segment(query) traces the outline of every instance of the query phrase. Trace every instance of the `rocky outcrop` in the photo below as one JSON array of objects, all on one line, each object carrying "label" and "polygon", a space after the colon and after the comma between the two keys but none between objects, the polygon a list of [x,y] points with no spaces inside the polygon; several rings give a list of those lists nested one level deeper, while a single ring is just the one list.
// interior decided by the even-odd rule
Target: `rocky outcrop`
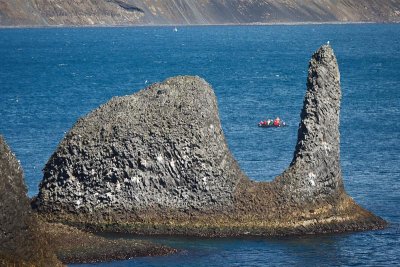
[{"label": "rocky outcrop", "polygon": [[[156,256],[163,256],[178,252],[177,250],[163,245],[151,243],[152,242],[128,238],[124,239],[115,237],[107,238],[69,226],[59,223],[41,223],[42,231],[46,233],[48,240],[55,252],[58,258],[65,264],[92,263],[106,262],[131,259],[135,257]],[[42,265],[45,266],[54,266],[52,265]]]},{"label": "rocky outcrop", "polygon": [[44,238],[38,230],[39,226],[35,216],[32,213],[26,193],[27,191],[24,183],[22,170],[19,163],[10,150],[2,136],[0,135],[0,236],[0,266],[58,266],[62,264],[58,261]]},{"label": "rocky outcrop", "polygon": [[143,233],[206,235],[278,235],[333,232],[380,228],[386,225],[385,221],[360,207],[345,193],[339,159],[339,114],[341,94],[338,66],[332,48],[325,44],[314,54],[310,62],[306,94],[294,157],[289,168],[272,182],[253,182],[243,174],[228,149],[221,128],[215,96],[210,86],[203,79],[188,76],[171,78],[162,83],[155,84],[131,96],[116,97],[78,121],[61,143],[46,165],[37,201],[37,210],[48,219],[66,221],[107,229]]},{"label": "rocky outcrop", "polygon": [[88,233],[66,225],[43,222],[32,210],[26,193],[26,189],[23,179],[23,172],[18,162],[0,134],[0,261],[0,266],[64,266],[61,264],[97,262],[128,259],[139,256],[160,256],[175,253],[176,250],[165,246],[137,240],[108,239]]},{"label": "rocky outcrop", "polygon": [[150,25],[155,24],[159,25],[182,24],[229,24],[252,23],[286,23],[309,22],[400,22],[400,5],[399,1],[383,0],[368,0],[364,1],[350,0],[287,0],[283,1],[265,0],[252,1],[244,0],[233,0],[229,1],[215,0],[171,0],[167,1],[149,0],[142,1],[134,0],[89,0],[85,1],[39,0],[0,0],[0,26],[40,26],[63,25],[128,25],[143,24]]},{"label": "rocky outcrop", "polygon": [[282,184],[285,192],[298,203],[317,203],[320,201],[335,200],[344,192],[344,188],[340,164],[340,151],[339,114],[341,98],[340,75],[336,59],[330,46],[324,45],[314,54],[311,60],[308,72],[307,87],[303,108],[301,112],[301,120],[298,131],[298,138],[293,159],[289,168],[278,179]]},{"label": "rocky outcrop", "polygon": [[78,121],[59,146],[44,169],[44,177],[39,196],[41,211],[53,212],[66,211],[78,214],[97,214],[102,216],[115,215],[116,211],[122,215],[136,211],[160,209],[187,210],[222,210],[233,205],[233,194],[235,186],[243,175],[228,149],[222,133],[215,96],[213,91],[205,81],[196,77],[176,77],[159,84],[155,84],[133,95],[115,98]]}]

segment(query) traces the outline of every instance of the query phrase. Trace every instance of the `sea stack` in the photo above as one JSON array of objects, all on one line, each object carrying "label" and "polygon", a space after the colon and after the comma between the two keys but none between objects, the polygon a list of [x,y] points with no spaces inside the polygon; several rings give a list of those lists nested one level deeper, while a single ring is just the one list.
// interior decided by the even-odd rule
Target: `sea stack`
[{"label": "sea stack", "polygon": [[62,266],[50,248],[42,234],[39,230],[37,219],[31,210],[23,177],[23,173],[19,163],[1,135],[0,136],[0,207],[1,211],[0,216],[0,266]]},{"label": "sea stack", "polygon": [[196,77],[176,77],[153,85],[133,95],[115,98],[78,121],[59,146],[44,169],[44,179],[40,187],[39,202],[39,210],[54,213],[64,212],[98,218],[135,216],[149,212],[172,210],[172,211],[205,210],[217,211],[232,207],[234,189],[242,174],[226,145],[219,120],[216,99],[213,90],[203,79]]},{"label": "sea stack", "polygon": [[301,119],[298,131],[298,138],[293,159],[290,166],[278,179],[282,184],[284,188],[284,192],[297,203],[301,205],[304,203],[317,204],[320,202],[336,202],[344,192],[344,188],[340,164],[340,149],[339,116],[341,98],[340,75],[336,58],[330,45],[324,45],[313,55],[310,61],[309,66],[307,82],[307,89],[300,117]]},{"label": "sea stack", "polygon": [[272,182],[254,182],[244,175],[227,147],[220,123],[215,95],[209,84],[199,77],[181,76],[168,79],[162,83],[157,83],[133,95],[114,98],[78,121],[65,137],[45,167],[44,174],[36,204],[39,212],[50,220],[66,221],[102,229],[151,234],[178,234],[211,236],[256,235],[281,235],[336,232],[381,228],[385,226],[385,221],[358,206],[345,192],[341,173],[339,155],[339,116],[341,96],[340,79],[336,58],[331,47],[325,44],[315,53],[310,62],[306,93],[294,156],[290,167]]}]

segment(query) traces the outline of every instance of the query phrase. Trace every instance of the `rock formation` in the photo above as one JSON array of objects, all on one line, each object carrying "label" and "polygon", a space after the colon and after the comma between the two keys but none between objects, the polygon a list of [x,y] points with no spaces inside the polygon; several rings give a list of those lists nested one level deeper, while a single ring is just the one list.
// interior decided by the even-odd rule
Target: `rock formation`
[{"label": "rock formation", "polygon": [[57,266],[61,265],[52,252],[45,239],[38,230],[39,226],[35,216],[32,213],[26,193],[27,191],[23,179],[22,168],[0,134],[0,234],[0,266]]},{"label": "rock formation", "polygon": [[88,0],[84,1],[64,0],[0,0],[0,26],[43,26],[66,25],[126,25],[145,24],[149,25],[194,24],[229,24],[252,23],[286,23],[309,22],[396,22],[400,21],[400,2],[391,0],[366,0],[362,1],[352,0],[287,0],[283,1],[267,0],[250,1],[246,0],[232,0],[228,1],[216,0],[170,0],[166,1],[152,0]]},{"label": "rock formation", "polygon": [[340,152],[339,115],[341,96],[340,79],[340,75],[337,62],[332,50],[329,46],[325,45],[314,54],[311,60],[308,72],[307,87],[303,108],[301,112],[301,120],[298,131],[298,139],[293,159],[289,168],[278,179],[282,184],[289,196],[299,203],[316,203],[330,199],[335,200],[343,193],[344,189],[341,173],[340,160]]},{"label": "rock formation", "polygon": [[32,210],[29,203],[24,182],[22,168],[0,134],[0,207],[1,211],[0,218],[0,266],[64,266],[61,264],[96,262],[127,259],[139,256],[158,256],[167,255],[177,251],[168,247],[143,241],[116,239],[111,240],[82,231],[70,226],[43,222]]},{"label": "rock formation", "polygon": [[67,135],[49,161],[44,169],[44,177],[39,195],[40,209],[52,212],[65,211],[76,213],[107,215],[110,210],[113,215],[117,211],[123,214],[137,210],[149,209],[200,210],[221,210],[233,205],[233,194],[235,186],[243,175],[228,149],[222,133],[214,92],[204,80],[194,77],[176,77],[159,84],[155,84],[133,95],[114,98],[79,121]]},{"label": "rock formation", "polygon": [[330,46],[324,45],[314,54],[310,62],[305,99],[294,157],[289,168],[272,182],[254,182],[247,178],[238,167],[226,144],[221,128],[215,96],[210,86],[203,80],[197,77],[176,77],[153,85],[131,96],[116,97],[78,121],[61,143],[46,165],[37,201],[37,210],[49,219],[65,221],[115,230],[143,233],[180,234],[217,236],[228,235],[281,235],[307,233],[320,233],[380,228],[386,225],[385,221],[358,206],[345,192],[341,173],[339,157],[339,114],[341,95],[339,71],[336,59]]}]

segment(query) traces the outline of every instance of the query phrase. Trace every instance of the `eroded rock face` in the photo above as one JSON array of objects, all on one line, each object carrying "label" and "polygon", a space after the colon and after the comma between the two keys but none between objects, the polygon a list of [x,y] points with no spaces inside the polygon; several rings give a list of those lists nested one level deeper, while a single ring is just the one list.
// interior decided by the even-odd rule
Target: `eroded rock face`
[{"label": "eroded rock face", "polygon": [[31,211],[28,198],[26,194],[27,191],[24,183],[22,170],[19,163],[0,134],[0,235],[0,265],[3,266],[57,266],[61,265],[47,245],[43,237],[38,231],[38,227],[36,219]]},{"label": "eroded rock face", "polygon": [[358,22],[362,21],[377,22],[400,22],[400,16],[398,12],[400,5],[399,1],[387,0],[366,0],[362,1],[354,0],[287,0],[283,1],[269,0],[250,1],[246,0],[232,0],[228,1],[216,0],[170,0],[166,1],[154,0],[88,0],[84,1],[60,0],[0,0],[0,26],[23,26],[34,25],[38,26],[59,25],[121,25],[144,24],[152,25],[199,24],[265,23],[302,22]]},{"label": "eroded rock face", "polygon": [[61,143],[45,167],[37,203],[39,212],[53,219],[107,227],[112,226],[111,230],[118,230],[150,234],[177,234],[219,236],[224,235],[279,235],[335,232],[381,228],[387,225],[385,221],[358,206],[344,191],[339,158],[339,115],[341,95],[339,70],[336,59],[330,46],[322,46],[312,57],[309,68],[307,87],[294,157],[289,168],[272,182],[253,182],[242,173],[226,145],[220,124],[215,96],[209,85],[199,77],[175,77],[149,87],[133,95],[115,98],[77,122]]},{"label": "eroded rock face", "polygon": [[232,205],[234,188],[243,175],[237,165],[227,147],[219,120],[216,99],[212,89],[204,80],[197,77],[176,77],[153,85],[133,95],[115,98],[78,121],[59,146],[44,169],[44,179],[40,186],[39,201],[39,210],[56,212],[65,211],[76,213],[127,213],[146,209],[197,210],[220,210]]},{"label": "eroded rock face", "polygon": [[344,190],[340,164],[340,149],[339,116],[341,96],[340,77],[337,61],[332,49],[329,45],[325,45],[315,52],[310,61],[309,66],[307,82],[307,88],[303,108],[301,112],[301,120],[298,132],[298,139],[293,159],[289,168],[278,179],[283,185],[288,195],[299,203],[312,203],[322,201],[338,199],[338,197]]}]

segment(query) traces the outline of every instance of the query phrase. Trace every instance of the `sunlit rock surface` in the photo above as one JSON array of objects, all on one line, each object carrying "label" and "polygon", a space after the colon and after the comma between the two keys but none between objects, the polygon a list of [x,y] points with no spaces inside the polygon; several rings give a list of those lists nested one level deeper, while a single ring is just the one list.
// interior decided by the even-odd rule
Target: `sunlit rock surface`
[{"label": "sunlit rock surface", "polygon": [[146,209],[203,210],[221,210],[233,205],[233,195],[235,186],[243,175],[227,147],[219,120],[216,100],[213,90],[204,80],[197,77],[174,77],[162,83],[153,85],[133,95],[115,98],[78,121],[62,142],[47,164],[44,170],[44,177],[39,194],[40,210],[57,211],[66,211],[76,213],[100,213],[105,214],[118,212],[122,214]]},{"label": "sunlit rock surface", "polygon": [[78,121],[65,137],[46,165],[37,201],[37,208],[42,215],[52,220],[68,221],[102,229],[154,234],[179,234],[217,236],[230,235],[281,235],[336,232],[381,228],[387,225],[385,221],[358,206],[345,192],[340,167],[340,155],[339,116],[341,95],[340,78],[337,61],[331,46],[325,45],[315,52],[310,61],[307,83],[307,89],[299,127],[298,140],[292,162],[288,169],[271,182],[253,182],[242,173],[227,147],[221,128],[215,96],[210,86],[201,78],[186,76],[171,78],[162,83],[157,83],[133,95],[114,98]]},{"label": "sunlit rock surface", "polygon": [[344,189],[340,164],[340,145],[339,122],[339,114],[341,98],[340,76],[336,59],[330,46],[324,45],[314,54],[311,60],[308,72],[307,87],[303,108],[301,112],[301,120],[298,132],[298,139],[293,159],[290,167],[283,174],[279,179],[289,196],[300,203],[317,203],[321,201],[335,200],[342,194]]},{"label": "sunlit rock surface", "polygon": [[386,0],[287,0],[283,1],[267,0],[231,0],[227,1],[219,0],[170,0],[166,1],[154,0],[88,0],[84,1],[66,0],[0,0],[0,26],[48,26],[73,25],[77,26],[84,25],[132,25],[143,24],[147,25],[202,24],[229,24],[252,23],[293,23],[316,22],[396,22],[400,21],[400,1]]}]

